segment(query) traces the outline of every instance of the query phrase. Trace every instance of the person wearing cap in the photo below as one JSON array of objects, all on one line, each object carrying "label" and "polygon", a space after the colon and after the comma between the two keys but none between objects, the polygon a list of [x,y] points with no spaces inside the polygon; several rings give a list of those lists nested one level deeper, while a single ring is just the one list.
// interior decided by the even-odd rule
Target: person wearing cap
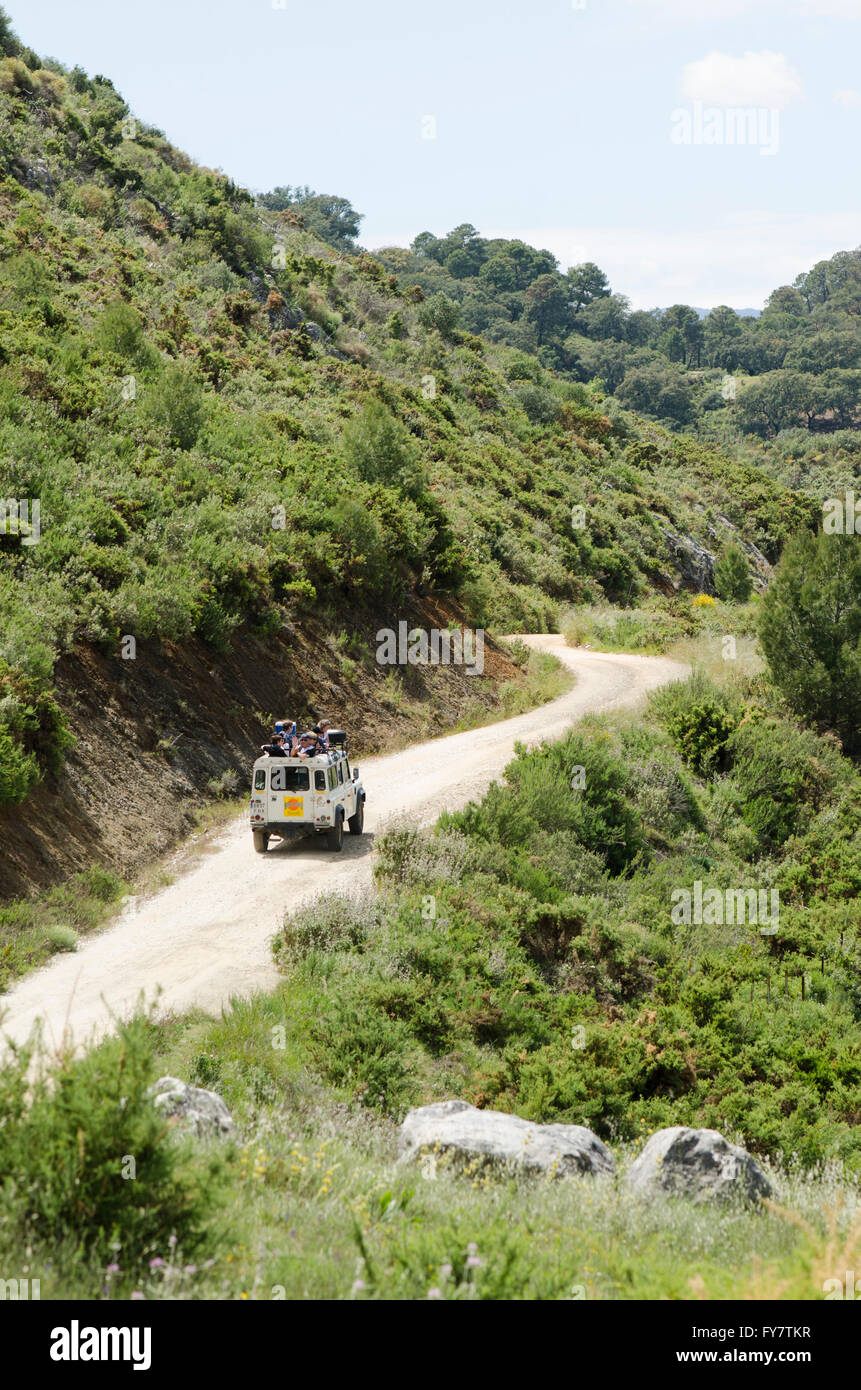
[{"label": "person wearing cap", "polygon": [[318,735],[311,731],[307,731],[300,736],[298,742],[298,748],[294,755],[302,758],[313,757],[319,751],[318,746],[319,740]]}]

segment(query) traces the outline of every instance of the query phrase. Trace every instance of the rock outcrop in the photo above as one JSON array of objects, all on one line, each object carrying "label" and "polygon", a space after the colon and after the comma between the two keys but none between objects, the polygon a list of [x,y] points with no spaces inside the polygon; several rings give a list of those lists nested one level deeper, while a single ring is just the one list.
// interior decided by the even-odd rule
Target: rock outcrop
[{"label": "rock outcrop", "polygon": [[557,1176],[574,1174],[613,1175],[615,1171],[614,1159],[609,1150],[589,1129],[578,1125],[536,1124],[510,1114],[478,1109],[459,1099],[410,1110],[401,1126],[400,1147],[402,1160],[421,1160],[426,1176],[435,1177],[438,1166],[449,1163],[460,1168],[478,1163],[510,1164],[526,1170]]},{"label": "rock outcrop", "polygon": [[657,1131],[650,1137],[641,1153],[626,1174],[625,1181],[629,1187],[645,1195],[660,1191],[701,1201],[720,1200],[737,1196],[753,1202],[771,1195],[771,1185],[759,1165],[746,1150],[730,1143],[717,1131],[676,1126]]}]

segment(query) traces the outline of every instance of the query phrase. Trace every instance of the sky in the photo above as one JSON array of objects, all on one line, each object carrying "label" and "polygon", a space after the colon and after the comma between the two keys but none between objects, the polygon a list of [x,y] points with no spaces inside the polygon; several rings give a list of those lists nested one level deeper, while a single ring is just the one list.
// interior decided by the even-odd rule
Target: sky
[{"label": "sky", "polygon": [[518,237],[555,253],[563,269],[584,260],[596,261],[637,309],[676,303],[760,308],[769,293],[822,259],[861,244],[861,0],[441,0],[419,5],[397,0],[316,0],[147,0],[139,6],[99,0],[1,0],[20,38],[42,55],[110,77],[140,120],[157,126],[193,158],[255,191],[296,183],[347,197],[364,216],[360,240],[367,248],[408,244],[423,229],[440,235],[467,221],[486,236]]}]

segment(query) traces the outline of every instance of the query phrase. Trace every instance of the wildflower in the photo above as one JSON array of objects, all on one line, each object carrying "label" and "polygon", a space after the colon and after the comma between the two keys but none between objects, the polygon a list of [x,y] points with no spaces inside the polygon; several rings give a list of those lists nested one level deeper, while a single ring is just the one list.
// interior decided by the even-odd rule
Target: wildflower
[{"label": "wildflower", "polygon": [[149,1265],[150,1269],[162,1268],[166,1262],[160,1257],[156,1257],[149,1261]]},{"label": "wildflower", "polygon": [[428,1292],[427,1296],[428,1300],[438,1300],[442,1298],[442,1293],[438,1287],[432,1287]]},{"label": "wildflower", "polygon": [[439,1272],[444,1279],[449,1278],[452,1274],[452,1266],[449,1264],[440,1265]]},{"label": "wildflower", "polygon": [[194,1275],[197,1271],[197,1266],[193,1264],[185,1267],[185,1273],[189,1275]]},{"label": "wildflower", "polygon": [[131,1300],[137,1301],[146,1299],[144,1293],[140,1291],[133,1291],[130,1296]]},{"label": "wildflower", "polygon": [[483,1262],[480,1258],[474,1255],[467,1256],[466,1263],[466,1268],[476,1268],[481,1266]]},{"label": "wildflower", "polygon": [[177,1241],[177,1238],[175,1234],[176,1233],[172,1233],[169,1238],[168,1242],[172,1249],[176,1245]]},{"label": "wildflower", "polygon": [[356,1279],[352,1286],[352,1291],[354,1294],[365,1290],[367,1286],[365,1282],[361,1279]]},{"label": "wildflower", "polygon": [[109,1274],[120,1273],[120,1266],[115,1263],[111,1263],[106,1268],[106,1273]]},{"label": "wildflower", "polygon": [[473,1256],[477,1254],[478,1247],[476,1242],[470,1242],[467,1247],[467,1252],[469,1256]]}]

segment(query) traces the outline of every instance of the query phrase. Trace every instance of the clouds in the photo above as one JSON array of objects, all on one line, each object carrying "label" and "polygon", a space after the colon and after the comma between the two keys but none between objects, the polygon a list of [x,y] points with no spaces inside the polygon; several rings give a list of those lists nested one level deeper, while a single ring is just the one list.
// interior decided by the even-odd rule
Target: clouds
[{"label": "clouds", "polygon": [[854,89],[838,89],[833,94],[832,99],[835,104],[845,109],[851,109],[861,106],[861,91]]},{"label": "clouds", "polygon": [[749,51],[738,57],[714,49],[705,58],[686,64],[682,71],[681,94],[685,99],[724,106],[756,106],[781,109],[804,97],[801,80],[784,55],[766,50],[758,53]]}]

